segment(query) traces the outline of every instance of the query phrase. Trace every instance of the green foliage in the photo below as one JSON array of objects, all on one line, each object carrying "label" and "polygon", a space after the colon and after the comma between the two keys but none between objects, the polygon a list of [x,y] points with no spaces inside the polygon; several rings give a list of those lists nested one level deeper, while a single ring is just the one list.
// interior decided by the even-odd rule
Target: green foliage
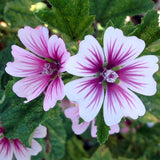
[{"label": "green foliage", "polygon": [[134,35],[134,33],[137,29],[135,25],[133,23],[129,22],[128,23],[121,27],[121,31],[122,30],[124,35],[127,36]]},{"label": "green foliage", "polygon": [[5,86],[10,79],[12,79],[11,76],[8,75],[5,71],[5,69],[6,63],[12,59],[10,55],[11,53],[11,45],[13,44],[8,45],[5,49],[3,49],[0,53],[0,63],[1,61],[0,66],[0,89],[1,95],[0,93],[0,98],[2,98],[4,89],[5,89]]},{"label": "green foliage", "polygon": [[132,34],[135,36],[139,37],[139,38],[144,40],[146,44],[146,47],[153,42],[159,39],[160,38],[159,34],[160,36],[160,28],[158,26],[158,15],[156,10],[151,10],[151,12],[150,10],[142,20],[142,23],[136,26],[136,31]]},{"label": "green foliage", "polygon": [[102,147],[101,145],[93,155],[92,157],[88,159],[89,158],[84,158],[81,160],[113,160],[112,155],[109,150],[108,147],[107,149],[105,145],[102,145]]},{"label": "green foliage", "polygon": [[0,11],[0,20],[3,16],[4,6],[5,6],[6,0],[1,0]]},{"label": "green foliage", "polygon": [[64,156],[65,146],[65,140],[66,136],[63,124],[62,125],[62,121],[59,115],[56,119],[45,122],[44,125],[48,128],[48,132],[49,136],[48,143],[50,143],[48,147],[50,147],[49,152],[50,153],[47,153],[45,157],[46,157],[46,160],[51,160],[55,159],[56,160],[62,158]]},{"label": "green foliage", "polygon": [[[32,160],[90,160],[151,160],[159,160],[160,154],[159,140],[160,132],[159,128],[160,112],[160,71],[154,75],[157,82],[157,92],[154,96],[148,97],[139,95],[146,107],[146,114],[134,121],[128,126],[129,132],[125,134],[121,133],[109,136],[109,129],[104,122],[103,107],[96,118],[97,132],[97,139],[91,137],[91,127],[82,135],[75,136],[71,128],[72,127],[71,120],[66,118],[57,104],[54,108],[45,113],[43,110],[43,102],[44,96],[42,95],[28,103],[24,104],[24,99],[17,97],[11,89],[17,78],[13,78],[5,72],[5,67],[7,62],[12,61],[11,48],[12,43],[22,46],[21,42],[17,40],[17,32],[19,28],[28,25],[32,27],[46,23],[49,27],[50,35],[56,34],[64,39],[68,51],[73,55],[77,54],[80,40],[87,34],[94,35],[103,47],[103,38],[104,32],[107,27],[112,26],[120,28],[126,36],[136,36],[144,40],[147,47],[142,54],[147,55],[155,54],[160,57],[160,29],[158,26],[158,15],[156,10],[150,10],[153,6],[152,0],[48,0],[52,7],[47,8],[46,1],[43,3],[39,0],[1,0],[0,11],[0,20],[4,20],[8,25],[7,27],[0,26],[0,86],[0,120],[5,131],[3,136],[10,138],[19,138],[26,147],[30,146],[33,133],[40,123],[47,127],[47,137],[43,139],[37,139],[43,148],[42,152],[37,155],[32,157]],[[136,26],[130,22],[124,23],[126,17],[145,12],[145,16],[142,20],[142,23]],[[64,80],[65,84],[70,81],[78,78],[64,72],[62,76]],[[147,125],[148,122],[154,122],[155,124],[151,129]],[[125,126],[122,119],[120,126],[122,131]],[[97,140],[101,143],[106,143],[100,146]],[[84,121],[80,118],[80,123]]]},{"label": "green foliage", "polygon": [[52,119],[47,120],[41,124],[47,127],[47,135],[45,139],[37,139],[37,140],[41,145],[43,147],[43,151],[36,156],[34,156],[33,155],[32,160],[43,160],[45,157],[45,160],[56,160],[60,159],[64,156],[65,148],[66,135],[65,128],[64,128],[60,114],[58,112]]},{"label": "green foliage", "polygon": [[40,24],[36,18],[34,16],[32,11],[30,10],[31,6],[31,1],[29,0],[13,0],[15,1],[8,2],[5,6],[4,13],[4,17],[5,21],[9,23],[12,28],[23,27],[26,25],[28,25],[32,27],[36,27],[37,25],[41,25]]},{"label": "green foliage", "polygon": [[156,54],[160,55],[160,39],[158,39],[158,40],[150,44],[146,49],[151,52],[155,54]]},{"label": "green foliage", "polygon": [[81,157],[88,157],[88,155],[86,151],[84,150],[83,146],[83,142],[78,139],[74,136],[72,138],[67,141],[66,148],[66,152],[65,152],[66,154],[64,158],[62,159],[65,160],[76,160],[74,159],[78,160],[81,160]]},{"label": "green foliage", "polygon": [[31,143],[31,139],[31,135],[35,129],[39,124],[47,119],[51,119],[55,117],[59,111],[57,108],[53,108],[55,109],[47,112],[44,112],[42,107],[43,101],[43,96],[41,96],[34,100],[29,103],[25,104],[23,103],[23,99],[21,99],[14,94],[12,90],[12,86],[14,83],[14,81],[9,81],[5,91],[6,98],[4,102],[0,105],[0,116],[2,124],[2,126],[6,131],[4,134],[5,137],[12,138],[19,138],[21,141],[25,146],[29,146]]},{"label": "green foliage", "polygon": [[102,0],[90,0],[90,14],[92,15],[96,15],[96,20],[102,24],[104,27],[107,22],[107,21],[112,20],[114,23],[115,27],[119,27],[123,24],[126,17],[126,16],[130,16],[139,14],[147,11],[153,7],[153,2],[150,0]]},{"label": "green foliage", "polygon": [[34,14],[42,21],[50,25],[51,27],[56,28],[63,33],[67,34],[71,39],[76,40],[81,38],[94,21],[94,16],[89,16],[88,9],[88,0],[58,0],[60,1],[54,0],[50,0],[50,2],[52,5],[52,9],[38,12]]},{"label": "green foliage", "polygon": [[97,117],[96,118],[96,123],[95,123],[97,127],[97,139],[100,143],[101,144],[106,143],[104,142],[108,139],[109,133],[110,128],[105,124],[103,116],[103,109],[102,107]]}]

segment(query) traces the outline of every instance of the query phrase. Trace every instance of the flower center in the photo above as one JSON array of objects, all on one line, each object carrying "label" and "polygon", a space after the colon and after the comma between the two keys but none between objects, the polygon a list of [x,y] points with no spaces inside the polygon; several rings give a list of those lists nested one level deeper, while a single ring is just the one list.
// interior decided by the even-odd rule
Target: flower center
[{"label": "flower center", "polygon": [[108,82],[110,83],[114,83],[119,76],[118,75],[115,71],[104,69],[104,70],[101,74],[104,79]]},{"label": "flower center", "polygon": [[60,66],[61,65],[57,62],[49,63],[51,62],[46,62],[43,67],[43,69],[42,74],[53,75],[54,72],[59,70]]}]

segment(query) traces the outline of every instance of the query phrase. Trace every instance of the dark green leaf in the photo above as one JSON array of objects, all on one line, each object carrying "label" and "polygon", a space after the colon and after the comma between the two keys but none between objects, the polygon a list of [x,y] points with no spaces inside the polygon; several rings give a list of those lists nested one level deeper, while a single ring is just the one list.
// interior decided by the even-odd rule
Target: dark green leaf
[{"label": "dark green leaf", "polygon": [[148,10],[153,8],[153,2],[150,0],[102,0],[90,0],[90,14],[92,15],[96,15],[96,20],[102,24],[104,27],[106,23],[106,22],[110,20],[111,19],[116,27],[120,27],[124,23],[126,16],[130,16],[142,13],[147,11]]},{"label": "dark green leaf", "polygon": [[3,16],[3,14],[5,3],[6,5],[6,0],[1,0],[0,9],[0,20]]},{"label": "dark green leaf", "polygon": [[10,3],[9,1],[5,7],[4,13],[4,17],[7,23],[8,22],[12,28],[16,28],[23,27],[26,25],[33,27],[35,27],[40,24],[39,23],[38,21],[33,14],[33,13],[30,8],[31,8],[31,2],[28,0],[16,0],[11,2]]},{"label": "dark green leaf", "polygon": [[102,145],[102,147],[101,145],[93,155],[92,157],[88,159],[89,158],[84,158],[81,160],[114,160],[112,157],[112,155],[109,150],[108,147],[107,149],[105,145]]},{"label": "dark green leaf", "polygon": [[61,160],[81,160],[82,157],[88,157],[88,155],[86,151],[84,150],[83,146],[83,142],[79,140],[79,139],[74,136],[69,140],[67,141],[66,148],[66,154],[64,158]]},{"label": "dark green leaf", "polygon": [[160,28],[158,26],[158,15],[156,10],[151,10],[151,12],[150,10],[142,20],[142,23],[136,26],[137,29],[136,30],[133,34],[135,36],[139,37],[139,38],[144,40],[146,44],[146,46],[147,46],[153,42],[159,39],[160,37]]},{"label": "dark green leaf", "polygon": [[33,132],[39,124],[47,119],[52,119],[56,116],[59,111],[56,107],[54,109],[44,113],[42,103],[43,105],[43,100],[44,96],[41,96],[34,100],[26,104],[22,103],[24,99],[18,97],[14,94],[12,90],[12,86],[14,83],[14,81],[10,81],[7,85],[6,87],[5,94],[6,97],[4,102],[0,105],[0,116],[2,124],[2,126],[5,130],[4,136],[10,138],[19,138],[21,141],[25,146],[29,146],[31,143],[31,139],[30,135],[31,136]]},{"label": "dark green leaf", "polygon": [[105,124],[103,116],[103,108],[102,108],[99,113],[96,119],[96,123],[95,123],[97,127],[97,138],[100,143],[101,144],[106,143],[104,142],[108,139],[109,133],[110,128]]},{"label": "dark green leaf", "polygon": [[127,36],[134,35],[134,33],[137,29],[135,25],[133,23],[129,22],[128,23],[121,27],[121,31],[122,30],[124,35]]},{"label": "dark green leaf", "polygon": [[52,9],[50,10],[41,11],[35,14],[40,20],[50,25],[51,27],[56,28],[63,33],[67,34],[73,40],[81,38],[94,21],[94,16],[89,16],[88,9],[88,0],[57,0],[50,0],[50,2],[52,5]]},{"label": "dark green leaf", "polygon": [[[63,123],[62,125],[62,120],[58,111],[54,116],[42,123],[42,125],[46,126],[47,128],[47,135],[45,139],[37,139],[37,140],[41,145],[43,149],[37,156],[33,156],[32,159],[33,160],[43,160],[45,157],[45,160],[56,160],[61,159],[64,155],[65,148],[66,134]],[[60,108],[57,109],[60,111]]]},{"label": "dark green leaf", "polygon": [[46,155],[46,160],[50,160],[53,159],[57,160],[63,157],[64,155],[65,147],[65,143],[66,135],[63,124],[62,125],[62,120],[60,116],[56,116],[58,117],[52,120],[47,121],[43,124],[48,128],[48,133],[49,137],[48,140],[49,146],[47,146],[51,148],[48,148],[48,153]]},{"label": "dark green leaf", "polygon": [[[3,90],[5,89],[5,86],[10,79],[12,79],[11,76],[8,75],[5,71],[6,63],[12,60],[11,51],[11,47],[12,43],[10,44],[4,49],[0,52],[0,63],[1,61],[0,66],[0,89]],[[1,99],[1,95],[0,97]]]}]

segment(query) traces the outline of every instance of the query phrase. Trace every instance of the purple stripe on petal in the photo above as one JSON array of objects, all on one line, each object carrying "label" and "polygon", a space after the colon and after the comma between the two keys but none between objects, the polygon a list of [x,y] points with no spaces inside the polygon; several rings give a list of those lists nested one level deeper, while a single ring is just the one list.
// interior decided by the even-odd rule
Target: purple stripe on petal
[{"label": "purple stripe on petal", "polygon": [[17,139],[13,139],[14,149],[16,150],[17,154],[19,154],[20,157],[26,156],[25,155],[27,151],[27,147],[26,149],[24,145],[22,145],[21,141]]},{"label": "purple stripe on petal", "polygon": [[94,109],[95,105],[99,103],[102,95],[101,95],[103,87],[102,83],[100,82],[98,78],[93,78],[95,79],[89,79],[91,80],[84,81],[77,86],[77,90],[79,87],[80,89],[77,93],[77,94],[81,92],[86,89],[88,89],[89,93],[88,91],[84,96],[84,99],[86,99],[91,96],[92,98],[91,102],[85,107],[87,108],[91,106],[92,106],[92,110]]},{"label": "purple stripe on petal", "polygon": [[133,60],[142,52],[145,46],[145,45],[144,41],[134,36],[128,37],[124,36],[122,31],[118,29],[114,29],[113,27],[109,27],[105,32],[104,37],[104,50],[108,64],[107,67],[108,69],[112,69],[113,67],[120,66],[124,65]]},{"label": "purple stripe on petal", "polygon": [[86,64],[82,64],[79,62],[77,62],[79,66],[76,67],[76,68],[81,70],[81,73],[96,73],[103,70],[103,62],[104,64],[102,57],[101,58],[100,53],[98,49],[99,48],[95,48],[92,46],[91,45],[92,49],[92,50],[88,48],[88,50],[92,55],[89,57],[85,56],[84,59],[86,62]]},{"label": "purple stripe on petal", "polygon": [[[113,44],[112,44],[110,40],[110,47],[108,49],[108,61],[107,68],[110,69],[114,67],[119,66],[129,59],[137,53],[133,52],[136,50],[134,49],[133,49],[131,45],[128,49],[129,50],[123,50],[124,44],[123,42],[119,47],[120,48],[115,48],[115,45],[117,41],[117,40],[116,38]],[[112,53],[115,52],[117,53]]]},{"label": "purple stripe on petal", "polygon": [[9,139],[5,137],[4,137],[0,139],[0,158],[3,157],[8,159],[8,157],[12,157],[11,153],[12,154],[13,154],[12,151],[11,143]]},{"label": "purple stripe on petal", "polygon": [[108,85],[104,103],[104,118],[107,125],[111,126],[119,123],[122,117],[130,117],[134,119],[137,119],[139,115],[140,116],[144,115],[145,111],[145,108],[143,104],[139,98],[133,93],[124,86],[123,83],[119,83],[118,85],[116,84]]},{"label": "purple stripe on petal", "polygon": [[151,95],[155,94],[156,90],[156,83],[154,79],[153,78],[153,74],[158,70],[158,66],[157,61],[158,61],[157,57],[153,56],[144,56],[139,58],[138,58],[127,64],[119,70],[118,69],[117,73],[119,76],[120,81],[123,82],[123,86],[124,85],[132,90],[141,94],[147,95]]},{"label": "purple stripe on petal", "polygon": [[102,105],[104,96],[104,92],[103,85],[99,78],[95,77],[86,77],[88,78],[83,78],[75,80],[70,82],[65,85],[65,92],[70,101],[77,102],[79,105],[79,111],[80,117],[82,117],[85,121],[89,122],[95,118],[95,117],[98,113]]}]

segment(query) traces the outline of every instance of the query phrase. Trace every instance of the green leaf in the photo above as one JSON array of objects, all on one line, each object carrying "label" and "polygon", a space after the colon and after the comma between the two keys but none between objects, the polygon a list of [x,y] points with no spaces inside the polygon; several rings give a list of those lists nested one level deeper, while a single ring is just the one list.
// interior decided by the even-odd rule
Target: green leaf
[{"label": "green leaf", "polygon": [[114,22],[115,27],[119,27],[124,23],[126,16],[130,16],[135,15],[148,11],[148,10],[153,8],[153,4],[155,4],[150,0],[102,0],[90,0],[90,14],[92,15],[96,15],[96,20],[102,24],[104,27],[107,22],[107,21],[112,20],[113,24]]},{"label": "green leaf", "polygon": [[67,34],[72,40],[76,40],[82,37],[84,34],[94,21],[94,16],[89,16],[88,9],[88,0],[50,0],[50,2],[52,5],[52,9],[50,10],[41,11],[35,14],[41,21],[46,23],[50,25],[51,27],[56,28],[63,33]]},{"label": "green leaf", "polygon": [[133,23],[129,22],[120,28],[123,32],[124,35],[127,36],[134,35],[134,33],[135,33],[137,29],[135,25]]},{"label": "green leaf", "polygon": [[48,144],[49,144],[48,147],[48,152],[45,157],[46,157],[46,160],[56,159],[55,160],[61,159],[64,155],[65,147],[65,143],[66,135],[64,127],[62,123],[62,120],[59,114],[55,119],[47,121],[44,123],[42,124],[45,125],[48,129],[48,137],[49,135],[48,140],[49,141]]},{"label": "green leaf", "polygon": [[138,118],[138,122],[139,121],[145,124],[149,122],[153,122],[156,123],[160,120],[158,119],[152,114],[148,111],[147,111],[144,116]]},{"label": "green leaf", "polygon": [[82,158],[82,160],[114,160],[112,157],[112,155],[109,150],[105,145],[102,145],[102,147],[101,145],[93,155],[92,157],[88,159],[89,158]]},{"label": "green leaf", "polygon": [[[43,149],[37,156],[33,156],[32,159],[33,160],[43,160],[45,157],[45,160],[56,160],[61,159],[64,155],[65,148],[66,134],[64,124],[62,124],[62,119],[59,112],[54,116],[54,118],[53,119],[49,119],[42,123],[46,128],[47,126],[47,135],[45,139],[37,139],[37,140],[41,145]],[[60,109],[61,108],[57,109],[60,110]]]},{"label": "green leaf", "polygon": [[26,104],[23,103],[24,99],[18,97],[13,93],[12,88],[14,81],[9,81],[6,87],[5,94],[6,97],[4,102],[0,105],[0,118],[2,123],[2,127],[5,129],[4,136],[10,139],[15,138],[16,138],[20,139],[23,144],[28,147],[31,144],[32,134],[36,128],[39,124],[47,119],[52,119],[56,116],[59,111],[56,106],[54,109],[47,112],[44,112],[42,107],[44,96],[40,96],[34,100]]},{"label": "green leaf", "polygon": [[0,19],[3,17],[3,13],[5,4],[6,4],[6,0],[1,0],[0,11]]},{"label": "green leaf", "polygon": [[88,155],[86,151],[85,151],[83,146],[83,142],[81,141],[77,138],[75,137],[77,136],[73,136],[72,138],[67,141],[66,148],[66,154],[64,158],[61,160],[81,160],[82,157],[88,157]]},{"label": "green leaf", "polygon": [[84,121],[80,116],[79,119],[79,124],[83,123]]},{"label": "green leaf", "polygon": [[158,40],[150,44],[146,49],[151,52],[156,52],[160,50],[160,39],[158,39]]},{"label": "green leaf", "polygon": [[[11,51],[11,47],[12,43],[10,43],[7,47],[0,52],[0,63],[1,61],[0,66],[0,90],[3,91],[4,91],[5,87],[5,85],[6,85],[8,81],[12,79],[12,77],[8,75],[5,71],[6,63],[12,60]],[[0,98],[2,98],[1,96],[0,94]]]},{"label": "green leaf", "polygon": [[31,8],[31,1],[29,0],[15,0],[11,2],[9,2],[7,3],[4,10],[4,17],[5,21],[9,23],[12,28],[16,28],[23,27],[26,25],[33,27],[37,27],[35,26],[39,25],[39,22],[35,17],[33,13],[30,8]]},{"label": "green leaf", "polygon": [[133,34],[135,36],[139,37],[139,38],[144,40],[146,44],[146,47],[153,42],[159,39],[160,37],[160,29],[158,25],[158,15],[156,10],[151,10],[151,12],[150,10],[142,20],[142,23],[136,26],[137,29],[136,30]]},{"label": "green leaf", "polygon": [[100,143],[101,144],[106,143],[104,142],[108,139],[109,133],[110,128],[105,124],[103,116],[103,108],[102,108],[99,113],[96,119],[96,123],[95,123],[97,127],[97,138]]}]

